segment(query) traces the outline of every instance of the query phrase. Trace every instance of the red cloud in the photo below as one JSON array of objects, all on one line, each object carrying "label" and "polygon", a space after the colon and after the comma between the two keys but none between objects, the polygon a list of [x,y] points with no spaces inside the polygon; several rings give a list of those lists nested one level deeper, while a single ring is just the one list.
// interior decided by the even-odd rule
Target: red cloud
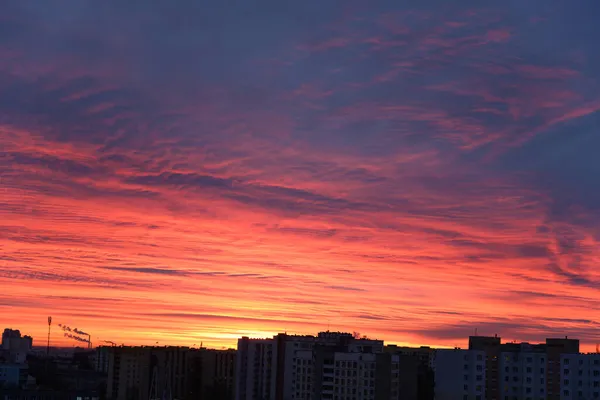
[{"label": "red cloud", "polygon": [[[276,69],[254,60],[252,30],[243,46],[226,46],[241,39],[224,37],[219,52],[193,40],[207,35],[162,36],[151,46],[135,46],[141,38],[117,31],[84,46],[86,56],[68,53],[61,35],[57,54],[46,58],[19,42],[9,44],[10,62],[0,63],[0,86],[9,101],[0,101],[1,128],[0,187],[0,300],[12,325],[44,338],[47,313],[91,330],[93,336],[119,343],[233,345],[237,336],[268,336],[278,332],[313,333],[320,329],[315,315],[339,329],[360,331],[393,342],[454,346],[465,335],[465,320],[522,340],[544,334],[527,321],[539,320],[550,333],[566,326],[590,345],[597,315],[600,247],[593,222],[599,217],[591,207],[565,207],[534,180],[536,171],[511,169],[494,157],[540,134],[557,133],[550,129],[599,111],[594,83],[557,54],[553,66],[535,64],[540,60],[516,59],[510,45],[521,37],[518,27],[503,28],[501,22],[477,12],[445,15],[434,12],[352,17],[310,32],[308,43],[305,36],[273,35],[256,49]],[[31,29],[51,42],[50,31]],[[68,31],[57,30],[77,43]],[[91,26],[84,37],[94,36]]]},{"label": "red cloud", "polygon": [[496,29],[492,30],[489,30],[485,35],[485,37],[486,41],[491,42],[504,42],[508,41],[511,37],[512,35],[510,31],[506,29]]}]

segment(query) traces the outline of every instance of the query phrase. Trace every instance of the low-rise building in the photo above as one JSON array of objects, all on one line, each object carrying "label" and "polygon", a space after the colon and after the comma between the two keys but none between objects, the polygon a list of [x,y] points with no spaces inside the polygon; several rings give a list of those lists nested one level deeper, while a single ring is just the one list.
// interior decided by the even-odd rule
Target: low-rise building
[{"label": "low-rise building", "polygon": [[9,388],[16,388],[20,387],[26,377],[24,374],[25,366],[21,364],[0,364],[0,387]]}]

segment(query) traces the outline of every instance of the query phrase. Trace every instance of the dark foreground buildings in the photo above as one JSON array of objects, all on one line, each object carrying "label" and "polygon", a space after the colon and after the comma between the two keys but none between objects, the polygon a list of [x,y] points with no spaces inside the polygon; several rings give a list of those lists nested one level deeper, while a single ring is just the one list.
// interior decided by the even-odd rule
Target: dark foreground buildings
[{"label": "dark foreground buildings", "polygon": [[452,399],[477,400],[589,400],[600,399],[600,354],[579,354],[579,340],[566,338],[550,338],[541,344],[519,343],[502,343],[498,337],[471,336],[469,340],[469,350],[455,349],[437,350],[432,364],[434,369],[436,400]]},{"label": "dark foreground buildings", "polygon": [[315,336],[281,334],[265,339],[240,338],[237,350],[216,350],[181,347],[136,347],[118,346],[40,354],[30,347],[30,339],[7,329],[0,353],[0,400],[188,400],[480,400],[600,400],[600,354],[579,354],[579,341],[565,337],[548,339],[543,343],[502,343],[499,337],[473,336],[469,338],[469,349],[436,349],[425,347],[415,348],[386,345],[381,341],[342,332],[322,332]]},{"label": "dark foreground buildings", "polygon": [[272,338],[262,339],[241,338],[238,342],[235,394],[237,400],[428,400],[600,400],[600,354],[579,354],[579,340],[567,338],[549,338],[543,343],[502,343],[500,337],[470,336],[468,349],[440,349],[385,346],[382,341],[355,337],[348,333],[323,332],[316,336],[300,336],[280,334]]},{"label": "dark foreground buildings", "polygon": [[229,399],[233,398],[235,363],[236,350],[224,350],[194,349],[183,347],[123,347],[108,347],[108,373],[107,398],[115,400],[175,399],[206,400]]},{"label": "dark foreground buildings", "polygon": [[238,343],[235,396],[235,400],[311,400],[315,399],[348,400],[426,400],[433,399],[432,373],[429,364],[431,349],[425,348],[416,349],[393,346],[385,347],[383,341],[356,337],[349,333],[335,332],[322,332],[315,336],[304,336],[280,334],[272,338],[262,339],[241,338]]}]

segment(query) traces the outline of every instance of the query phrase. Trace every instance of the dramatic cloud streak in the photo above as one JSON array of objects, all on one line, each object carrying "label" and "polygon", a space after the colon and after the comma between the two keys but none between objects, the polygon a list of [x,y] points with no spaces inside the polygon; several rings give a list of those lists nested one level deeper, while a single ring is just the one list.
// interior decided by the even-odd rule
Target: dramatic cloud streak
[{"label": "dramatic cloud streak", "polygon": [[596,339],[600,306],[600,164],[597,157],[600,98],[597,3],[585,0],[579,8],[564,8],[562,2],[424,2],[417,8],[290,2],[231,6],[182,1],[165,4],[64,1],[7,1],[0,8],[0,306],[9,324],[43,338],[47,314],[86,327],[94,343],[162,343],[232,345],[239,335],[266,336],[279,331],[305,333],[333,326],[396,342],[454,346],[476,327],[480,333],[505,335],[508,339],[541,340],[544,334],[580,336],[589,350]]}]

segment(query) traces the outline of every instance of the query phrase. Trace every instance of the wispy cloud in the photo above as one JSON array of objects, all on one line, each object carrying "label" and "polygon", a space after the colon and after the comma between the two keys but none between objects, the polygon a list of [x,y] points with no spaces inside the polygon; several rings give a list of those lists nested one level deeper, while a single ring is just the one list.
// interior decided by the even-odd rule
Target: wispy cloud
[{"label": "wispy cloud", "polygon": [[356,330],[396,342],[456,345],[474,328],[518,339],[537,340],[544,333],[578,335],[589,345],[596,322],[583,305],[599,302],[600,218],[597,160],[600,60],[597,56],[592,8],[539,7],[541,0],[517,6],[483,2],[468,8],[462,2],[421,5],[327,6],[318,1],[230,7],[213,0],[210,7],[199,7],[192,1],[180,1],[158,11],[155,4],[94,4],[75,1],[38,3],[35,8],[10,0],[0,5],[0,283],[11,324],[41,336],[47,311],[85,327],[105,340],[132,343],[188,343],[198,339],[214,345],[232,345],[237,335],[265,336],[281,330],[306,334],[322,328],[313,316],[339,329]]}]

